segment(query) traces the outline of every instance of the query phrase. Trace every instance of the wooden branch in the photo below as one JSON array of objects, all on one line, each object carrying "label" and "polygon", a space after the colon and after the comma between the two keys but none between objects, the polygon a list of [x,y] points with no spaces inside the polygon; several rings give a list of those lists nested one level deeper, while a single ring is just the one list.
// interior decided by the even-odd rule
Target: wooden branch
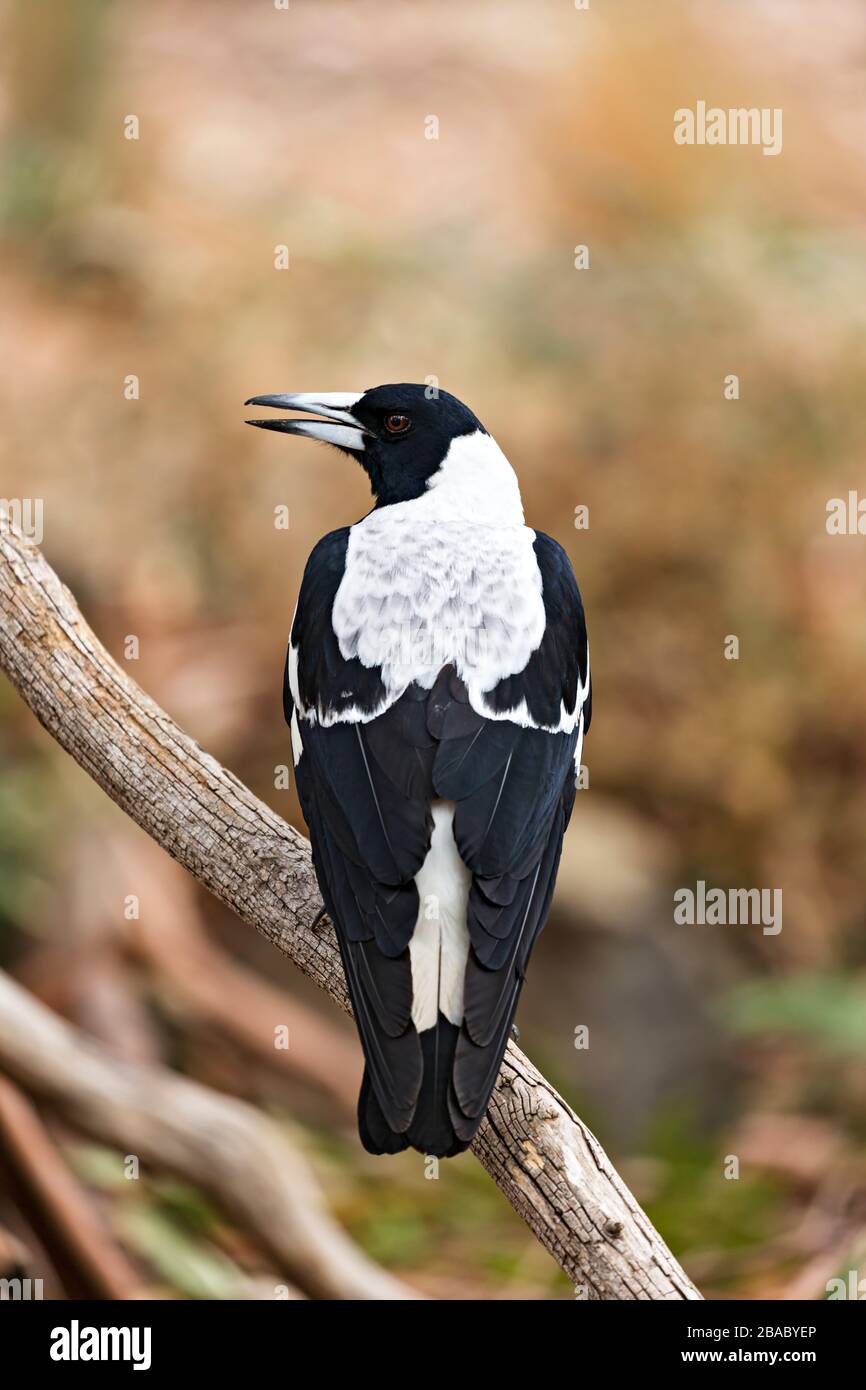
[{"label": "wooden branch", "polygon": [[[8,523],[0,525],[0,663],[40,721],[116,803],[222,901],[290,957],[345,1010],[350,1007],[332,925],[317,916],[322,908],[306,841],[176,726],[115,662],[89,629],[71,596],[38,550]],[[489,1110],[473,1149],[507,1197],[585,1298],[609,1300],[681,1300],[701,1297],[618,1176],[593,1135],[517,1048],[510,1044]]]},{"label": "wooden branch", "polygon": [[85,1296],[118,1300],[147,1297],[144,1282],[122,1249],[115,1243],[91,1197],[71,1171],[29,1100],[18,1088],[0,1075],[0,1148],[4,1149],[18,1179],[45,1217],[45,1227],[73,1265],[86,1290]]},{"label": "wooden branch", "polygon": [[[134,845],[128,830],[111,845],[113,879],[120,901],[128,888],[118,888],[121,870],[124,884],[148,884],[138,921],[122,923],[117,935],[137,959],[144,961],[196,1019],[205,1020],[269,1068],[300,1079],[336,1101],[342,1113],[354,1120],[362,1074],[360,1045],[340,1032],[327,1018],[241,965],[211,940],[205,930],[192,881],[148,840],[137,835]],[[288,1028],[289,1046],[279,1050],[273,1045],[276,1027]]]},{"label": "wooden branch", "polygon": [[159,1067],[122,1061],[48,1009],[0,971],[0,1064],[23,1085],[47,1097],[77,1128],[154,1166],[168,1169],[209,1194],[276,1260],[279,1269],[314,1297],[349,1299],[407,1299],[421,1296],[369,1260],[328,1214],[308,1165],[273,1122],[250,1105]]}]

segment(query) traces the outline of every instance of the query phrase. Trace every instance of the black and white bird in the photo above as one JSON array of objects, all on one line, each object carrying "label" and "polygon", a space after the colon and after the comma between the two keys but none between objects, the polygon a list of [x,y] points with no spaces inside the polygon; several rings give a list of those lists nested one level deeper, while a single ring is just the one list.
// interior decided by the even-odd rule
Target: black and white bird
[{"label": "black and white bird", "polygon": [[472,412],[451,394],[401,383],[353,393],[263,395],[246,403],[318,417],[252,419],[249,424],[324,441],[354,458],[368,473],[376,505],[362,520],[323,536],[308,560],[293,621],[284,678],[284,709],[290,727],[297,784],[324,903],[334,923],[367,1064],[358,1104],[361,1141],[373,1153],[393,1153],[411,1146],[425,1154],[450,1157],[467,1147],[483,1119],[506,1046],[532,946],[547,917],[591,711],[588,644],[582,602],[568,557],[556,540],[526,527],[517,478],[503,452]]}]

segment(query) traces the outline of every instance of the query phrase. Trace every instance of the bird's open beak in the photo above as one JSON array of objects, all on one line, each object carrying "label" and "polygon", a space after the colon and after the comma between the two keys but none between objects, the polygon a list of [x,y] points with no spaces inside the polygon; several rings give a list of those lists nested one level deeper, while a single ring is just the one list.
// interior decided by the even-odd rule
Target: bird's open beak
[{"label": "bird's open beak", "polygon": [[351,413],[351,407],[357,403],[363,393],[334,392],[330,393],[295,393],[263,395],[248,399],[245,404],[307,413],[324,419],[290,419],[272,418],[247,420],[248,425],[314,438],[347,450],[364,451],[365,437],[370,434]]}]

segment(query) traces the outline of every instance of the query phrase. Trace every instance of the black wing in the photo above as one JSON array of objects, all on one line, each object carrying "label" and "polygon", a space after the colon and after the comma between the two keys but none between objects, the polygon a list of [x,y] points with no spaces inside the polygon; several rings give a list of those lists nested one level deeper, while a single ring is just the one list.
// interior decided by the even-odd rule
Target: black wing
[{"label": "black wing", "polygon": [[[582,728],[555,733],[502,718],[485,718],[469,705],[464,684],[446,667],[430,692],[413,685],[384,714],[374,714],[385,695],[377,672],[343,660],[329,619],[343,570],[348,532],[324,538],[307,565],[293,630],[301,751],[297,780],[323,898],[335,924],[367,1065],[358,1111],[362,1140],[371,1152],[396,1151],[410,1144],[426,1153],[451,1154],[467,1146],[480,1123],[501,1063],[531,947],[546,918],[574,793],[574,759]],[[412,1023],[412,978],[408,947],[420,908],[414,880],[427,855],[432,829],[431,803],[438,798],[456,803],[454,830],[459,852],[472,875],[468,913],[470,948],[466,972],[464,1019],[458,1028],[440,1014],[438,1025],[419,1034]],[[544,640],[523,671],[494,689],[489,698],[493,713],[523,709],[533,722],[553,727],[588,694],[586,635],[580,598],[565,552],[540,534],[536,542],[547,620]],[[349,722],[327,722],[353,708],[369,716]],[[285,704],[290,722],[294,705],[286,663]]]}]

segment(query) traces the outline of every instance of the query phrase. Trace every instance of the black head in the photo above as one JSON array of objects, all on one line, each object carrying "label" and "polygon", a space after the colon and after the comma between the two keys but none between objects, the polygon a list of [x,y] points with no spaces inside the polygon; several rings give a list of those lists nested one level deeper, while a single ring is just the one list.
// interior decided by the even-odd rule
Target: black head
[{"label": "black head", "polygon": [[419,498],[444,460],[455,438],[485,430],[474,414],[453,395],[432,387],[406,383],[374,387],[360,395],[349,393],[313,393],[258,396],[245,403],[303,412],[325,418],[293,420],[276,418],[246,422],[259,427],[312,437],[330,444],[355,458],[367,471],[378,506]]}]

